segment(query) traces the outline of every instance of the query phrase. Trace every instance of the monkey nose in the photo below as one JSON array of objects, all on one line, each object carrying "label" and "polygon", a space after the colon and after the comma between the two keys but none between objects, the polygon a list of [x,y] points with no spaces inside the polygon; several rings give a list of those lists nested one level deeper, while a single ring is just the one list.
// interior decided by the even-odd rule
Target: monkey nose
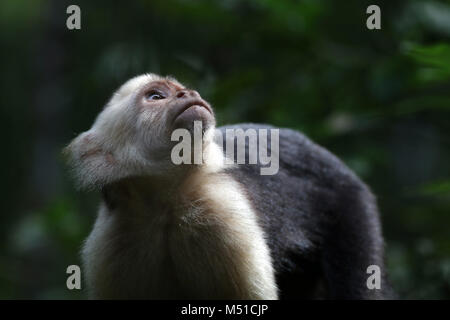
[{"label": "monkey nose", "polygon": [[199,98],[200,96],[198,92],[194,90],[190,90],[184,89],[179,91],[178,91],[176,95],[177,98]]}]

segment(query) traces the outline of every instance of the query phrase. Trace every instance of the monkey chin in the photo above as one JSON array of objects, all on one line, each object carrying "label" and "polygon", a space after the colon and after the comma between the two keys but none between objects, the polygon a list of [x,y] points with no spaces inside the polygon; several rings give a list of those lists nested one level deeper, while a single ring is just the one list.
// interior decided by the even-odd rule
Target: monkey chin
[{"label": "monkey chin", "polygon": [[193,133],[194,127],[194,121],[202,121],[202,131],[204,132],[211,127],[215,125],[215,118],[213,114],[206,108],[202,106],[198,105],[192,105],[182,112],[182,113],[178,115],[174,121],[174,129],[184,128]]}]

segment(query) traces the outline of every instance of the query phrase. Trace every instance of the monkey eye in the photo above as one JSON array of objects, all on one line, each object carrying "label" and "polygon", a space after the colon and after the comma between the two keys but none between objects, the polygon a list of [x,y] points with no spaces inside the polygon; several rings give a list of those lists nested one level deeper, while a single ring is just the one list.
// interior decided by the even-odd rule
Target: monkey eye
[{"label": "monkey eye", "polygon": [[153,91],[148,92],[145,96],[146,99],[149,100],[158,100],[165,99],[165,96],[161,93],[157,91],[151,90]]}]

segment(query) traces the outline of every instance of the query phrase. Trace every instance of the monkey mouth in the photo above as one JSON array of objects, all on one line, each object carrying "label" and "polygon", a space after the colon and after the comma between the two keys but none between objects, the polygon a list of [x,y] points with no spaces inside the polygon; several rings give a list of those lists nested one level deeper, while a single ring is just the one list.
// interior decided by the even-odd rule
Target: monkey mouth
[{"label": "monkey mouth", "polygon": [[176,127],[185,127],[190,126],[191,123],[197,120],[205,120],[215,116],[210,106],[202,99],[190,99],[183,103],[176,106],[174,112],[173,122]]},{"label": "monkey mouth", "polygon": [[189,130],[193,129],[193,125],[195,121],[202,121],[204,128],[206,128],[215,123],[215,120],[213,111],[209,104],[202,99],[186,99],[186,101],[182,101],[174,107],[173,112],[173,124],[174,128],[184,128]]},{"label": "monkey mouth", "polygon": [[195,106],[204,108],[205,109],[210,113],[212,114],[212,111],[210,106],[202,100],[198,99],[194,100],[192,100],[183,105],[182,106],[178,111],[175,116],[175,120],[177,118],[186,111],[190,108]]}]

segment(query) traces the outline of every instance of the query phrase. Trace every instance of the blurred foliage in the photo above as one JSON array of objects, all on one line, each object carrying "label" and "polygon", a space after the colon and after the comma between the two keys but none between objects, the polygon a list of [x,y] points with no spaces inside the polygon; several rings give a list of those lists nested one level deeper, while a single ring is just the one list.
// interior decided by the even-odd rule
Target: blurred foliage
[{"label": "blurred foliage", "polygon": [[[291,0],[248,0],[196,1],[192,0],[114,1],[7,1],[0,1],[0,60],[2,76],[0,80],[3,151],[0,160],[3,182],[0,187],[3,200],[0,220],[0,298],[47,298],[76,299],[86,297],[84,289],[78,292],[66,290],[66,266],[80,263],[79,250],[94,220],[98,195],[76,191],[60,156],[60,149],[78,133],[87,130],[115,88],[132,76],[146,72],[169,74],[195,88],[216,107],[219,124],[239,122],[264,122],[300,130],[339,156],[367,182],[378,197],[386,240],[387,260],[391,280],[400,298],[450,299],[450,38],[450,3],[446,1],[376,1],[382,12],[382,29],[371,31],[366,28],[366,9],[373,1]],[[66,29],[66,6],[75,3],[82,8],[82,30],[72,31]]]}]

